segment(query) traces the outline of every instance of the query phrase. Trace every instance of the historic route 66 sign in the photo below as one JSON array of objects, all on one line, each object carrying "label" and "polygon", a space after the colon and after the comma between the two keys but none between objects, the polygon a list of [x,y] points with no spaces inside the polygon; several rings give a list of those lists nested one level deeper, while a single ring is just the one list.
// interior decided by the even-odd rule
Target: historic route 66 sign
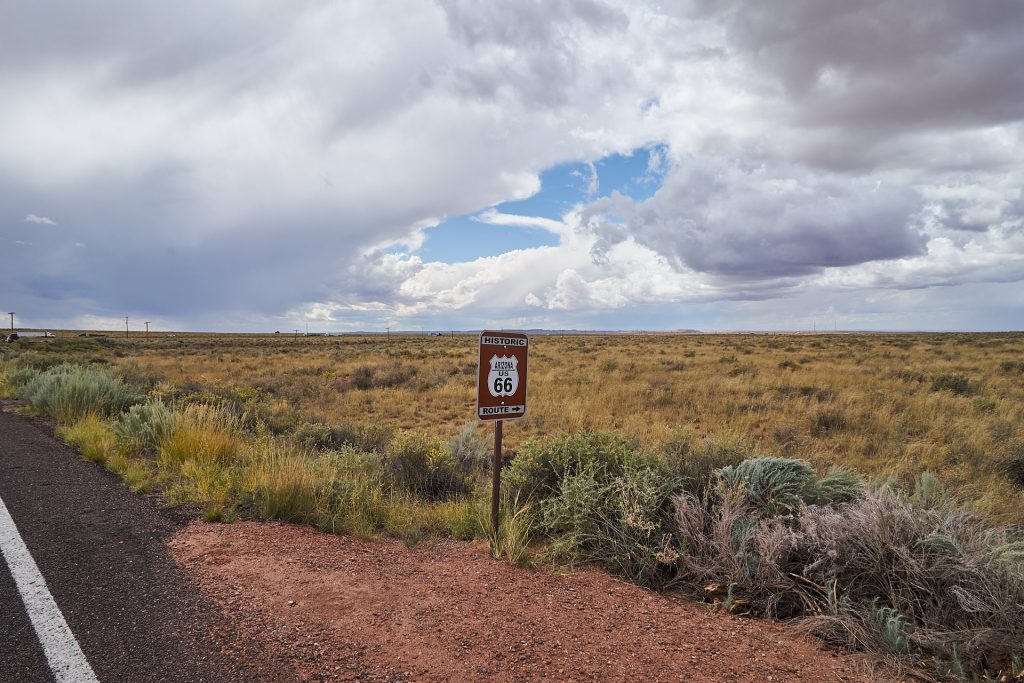
[{"label": "historic route 66 sign", "polygon": [[525,415],[526,409],[527,370],[529,339],[526,334],[485,331],[480,335],[477,404],[477,417],[482,420],[501,420],[521,418]]},{"label": "historic route 66 sign", "polygon": [[508,396],[514,395],[519,385],[518,360],[515,356],[501,356],[493,355],[490,360],[490,371],[487,378],[488,389],[493,397]]}]

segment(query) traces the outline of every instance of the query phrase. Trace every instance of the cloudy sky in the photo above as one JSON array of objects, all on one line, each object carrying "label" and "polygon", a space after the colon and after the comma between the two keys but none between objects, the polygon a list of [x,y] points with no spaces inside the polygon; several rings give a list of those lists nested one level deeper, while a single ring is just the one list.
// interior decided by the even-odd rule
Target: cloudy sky
[{"label": "cloudy sky", "polygon": [[118,327],[126,316],[161,328],[253,331],[304,327],[316,330],[523,328],[680,329],[1024,329],[1024,4],[1018,0],[694,0],[664,3],[428,0],[351,2],[0,0],[0,304],[26,326]]}]

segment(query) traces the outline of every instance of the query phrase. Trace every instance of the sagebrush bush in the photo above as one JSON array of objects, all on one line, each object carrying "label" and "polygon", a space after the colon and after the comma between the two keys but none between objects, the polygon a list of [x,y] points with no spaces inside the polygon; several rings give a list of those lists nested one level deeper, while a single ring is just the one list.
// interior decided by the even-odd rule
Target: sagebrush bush
[{"label": "sagebrush bush", "polygon": [[462,471],[472,474],[482,474],[490,469],[490,462],[488,445],[478,436],[475,422],[467,422],[458,433],[449,440],[448,449],[458,468]]},{"label": "sagebrush bush", "polygon": [[970,676],[991,676],[1012,671],[1012,661],[1024,655],[1024,565],[1018,564],[1018,549],[1024,549],[1009,529],[990,528],[979,518],[948,506],[924,508],[886,488],[870,491],[854,502],[832,506],[800,506],[786,516],[765,516],[736,488],[699,498],[686,492],[675,497],[676,530],[682,546],[678,578],[698,589],[712,582],[725,583],[757,612],[778,617],[801,617],[803,627],[833,643],[906,657],[904,661],[942,675],[952,661]]},{"label": "sagebrush bush", "polygon": [[831,505],[855,500],[863,496],[866,490],[866,480],[848,468],[832,466],[825,475],[819,477],[810,464],[805,461],[785,458],[759,457],[746,460],[735,466],[727,466],[718,471],[720,485],[723,490],[739,496],[758,514],[768,516],[792,513],[804,504]]},{"label": "sagebrush bush", "polygon": [[380,453],[384,453],[396,432],[395,426],[383,423],[363,423],[343,422],[333,427],[332,431],[336,443],[342,446],[347,445],[362,451]]},{"label": "sagebrush bush", "polygon": [[922,383],[926,381],[927,379],[926,375],[922,372],[904,368],[891,372],[893,378],[901,380],[901,381]]},{"label": "sagebrush bush", "polygon": [[803,492],[802,497],[807,504],[830,505],[854,501],[864,496],[867,489],[867,482],[862,476],[848,468],[840,466],[831,466],[827,473],[819,478],[815,478]]},{"label": "sagebrush bush", "polygon": [[936,509],[946,506],[950,500],[950,496],[938,475],[934,471],[926,470],[915,477],[913,488],[911,492],[910,500],[919,507],[925,509]]},{"label": "sagebrush bush", "polygon": [[724,467],[719,472],[721,486],[723,490],[741,495],[756,510],[768,516],[790,513],[798,508],[803,502],[815,479],[815,472],[807,461],[782,458],[763,457],[746,460],[735,466]]},{"label": "sagebrush bush", "polygon": [[128,385],[111,376],[105,369],[62,364],[33,375],[16,391],[17,396],[30,404],[36,411],[64,423],[70,423],[87,415],[115,416],[141,399]]},{"label": "sagebrush bush", "polygon": [[113,432],[128,449],[134,452],[148,450],[155,451],[172,434],[174,426],[174,413],[159,400],[152,399],[147,402],[135,405],[118,417],[112,424]]},{"label": "sagebrush bush", "polygon": [[16,392],[33,380],[41,373],[41,370],[32,367],[19,364],[19,365],[8,367],[5,372],[4,381]]}]

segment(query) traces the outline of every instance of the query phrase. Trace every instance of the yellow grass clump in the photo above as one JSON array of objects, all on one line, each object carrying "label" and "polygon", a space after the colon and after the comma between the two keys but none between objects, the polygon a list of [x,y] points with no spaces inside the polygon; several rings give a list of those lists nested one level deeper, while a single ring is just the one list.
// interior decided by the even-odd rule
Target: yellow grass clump
[{"label": "yellow grass clump", "polygon": [[175,424],[170,434],[160,446],[161,463],[168,466],[180,465],[188,460],[208,465],[228,465],[236,459],[242,444],[240,422],[238,416],[228,408],[199,404],[193,404],[187,406],[177,414]]}]

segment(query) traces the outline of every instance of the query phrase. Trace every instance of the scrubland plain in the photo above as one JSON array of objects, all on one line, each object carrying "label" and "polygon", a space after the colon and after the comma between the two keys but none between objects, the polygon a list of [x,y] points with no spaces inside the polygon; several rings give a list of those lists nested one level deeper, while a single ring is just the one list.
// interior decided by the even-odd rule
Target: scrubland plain
[{"label": "scrubland plain", "polygon": [[[719,439],[741,439],[757,445],[762,453],[806,459],[818,465],[843,464],[865,473],[908,483],[924,470],[935,470],[945,483],[984,512],[1005,521],[1024,521],[1024,334],[824,334],[610,335],[537,335],[532,338],[528,416],[505,429],[506,444],[513,450],[530,437],[587,429],[615,431],[649,449],[664,449],[682,430]],[[279,429],[302,423],[382,423],[403,430],[416,430],[447,439],[474,418],[477,338],[469,335],[431,337],[415,335],[315,337],[284,335],[153,335],[148,337],[35,341],[29,355],[108,361],[133,379],[168,397],[205,393],[229,397],[268,413]]]},{"label": "scrubland plain", "polygon": [[1024,334],[534,335],[531,344],[528,416],[507,426],[500,530],[494,535],[487,525],[489,427],[475,422],[476,336],[141,335],[23,340],[0,349],[0,392],[21,399],[22,409],[56,419],[59,433],[87,458],[118,472],[135,491],[156,491],[170,504],[198,505],[207,520],[280,519],[359,536],[390,535],[412,544],[431,536],[487,539],[493,555],[520,563],[591,564],[657,590],[682,590],[730,611],[787,618],[831,643],[872,653],[922,675],[957,681],[1024,677]]}]

